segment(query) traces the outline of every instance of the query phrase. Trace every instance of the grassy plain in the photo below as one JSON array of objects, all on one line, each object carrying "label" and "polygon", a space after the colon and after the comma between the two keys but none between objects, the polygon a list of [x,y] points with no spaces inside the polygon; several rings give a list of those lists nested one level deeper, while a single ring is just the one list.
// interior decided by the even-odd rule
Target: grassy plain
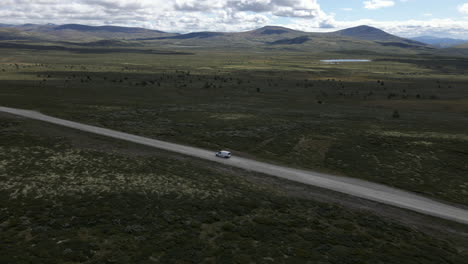
[{"label": "grassy plain", "polygon": [[58,129],[37,122],[0,116],[0,263],[243,263],[465,263],[468,252],[463,234],[435,235],[390,220],[386,220],[363,210],[354,210],[297,197],[267,183],[251,182],[251,176],[235,173],[209,165],[202,165],[190,159],[176,157],[115,141]]},{"label": "grassy plain", "polygon": [[[350,52],[343,54],[276,51],[238,51],[191,49],[189,54],[172,55],[128,53],[79,53],[55,51],[2,49],[0,61],[0,105],[32,109],[60,117],[156,138],[211,149],[230,149],[236,154],[292,166],[361,178],[394,186],[451,202],[468,205],[468,88],[468,59],[445,57],[436,57],[428,54],[397,56],[370,54],[363,57],[362,52]],[[319,60],[332,58],[365,58],[375,60],[370,63],[324,64]]]}]

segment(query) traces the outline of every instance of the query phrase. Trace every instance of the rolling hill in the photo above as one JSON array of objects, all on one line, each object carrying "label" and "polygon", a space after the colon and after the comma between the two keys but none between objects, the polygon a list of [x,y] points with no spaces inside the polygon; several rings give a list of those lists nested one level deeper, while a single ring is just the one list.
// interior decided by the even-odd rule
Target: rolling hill
[{"label": "rolling hill", "polygon": [[62,30],[72,30],[90,32],[100,32],[98,31],[104,32],[125,33],[166,33],[161,31],[155,30],[151,30],[142,28],[130,27],[108,26],[91,26],[75,24],[65,24],[67,25],[63,25],[59,26],[53,28],[57,31]]},{"label": "rolling hill", "polygon": [[11,40],[18,40],[25,41],[23,40],[35,41],[42,40],[46,38],[47,37],[40,33],[36,32],[30,32],[11,27],[0,27],[0,41]]},{"label": "rolling hill", "polygon": [[13,26],[0,26],[0,29],[13,29],[17,31],[32,35],[35,41],[39,40],[46,41],[60,41],[83,42],[93,42],[103,40],[123,40],[139,38],[152,38],[177,35],[156,30],[151,30],[142,28],[110,26],[92,26],[76,24],[57,25],[51,24],[44,25],[30,24],[23,24],[25,25]]}]

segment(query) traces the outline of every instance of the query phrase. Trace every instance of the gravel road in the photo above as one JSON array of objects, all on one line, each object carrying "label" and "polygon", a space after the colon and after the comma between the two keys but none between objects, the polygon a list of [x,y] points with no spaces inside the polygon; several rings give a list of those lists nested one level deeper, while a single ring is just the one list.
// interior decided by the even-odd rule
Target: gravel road
[{"label": "gravel road", "polygon": [[422,196],[394,188],[357,179],[330,175],[309,171],[295,169],[266,163],[234,156],[230,159],[224,159],[215,157],[215,150],[211,151],[138,136],[117,131],[60,119],[45,115],[38,112],[4,107],[0,107],[0,112],[8,113],[27,118],[46,122],[87,132],[144,145],[220,163],[227,165],[261,173],[305,184],[319,187],[354,196],[386,204],[461,223],[468,224],[468,210],[449,205],[426,198]]}]

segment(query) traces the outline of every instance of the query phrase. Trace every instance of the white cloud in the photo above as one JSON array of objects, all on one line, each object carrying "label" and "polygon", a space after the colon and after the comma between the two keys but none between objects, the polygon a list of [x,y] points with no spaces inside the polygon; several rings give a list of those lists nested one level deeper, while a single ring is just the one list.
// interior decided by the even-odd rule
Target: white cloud
[{"label": "white cloud", "polygon": [[463,14],[468,15],[468,3],[464,3],[466,4],[463,4],[459,6],[458,7],[458,11]]},{"label": "white cloud", "polygon": [[395,2],[390,0],[369,0],[363,2],[366,9],[371,9],[371,10],[383,8],[390,7],[395,5]]},{"label": "white cloud", "polygon": [[58,24],[71,23],[81,23],[93,25],[108,24],[130,26],[143,26],[173,32],[181,32],[205,30],[221,30],[230,31],[247,30],[268,24],[280,17],[286,17],[290,19],[302,18],[307,19],[307,23],[321,25],[328,27],[333,24],[333,16],[324,13],[316,0],[71,0],[67,1],[53,0],[1,0],[0,11],[1,23],[11,23],[15,24],[30,23],[44,24],[49,22]]},{"label": "white cloud", "polygon": [[[428,35],[445,36],[468,38],[468,18],[450,19],[433,19],[429,17],[419,20],[397,21],[381,21],[371,20],[341,21],[332,14],[325,13],[321,8],[318,0],[70,0],[66,1],[58,0],[0,0],[0,23],[14,24],[35,23],[41,24],[50,23],[60,24],[73,23],[79,23],[91,25],[105,25],[138,26],[172,32],[217,31],[245,31],[267,25],[275,24],[306,31],[331,31],[365,24],[383,29],[391,33],[406,36]],[[393,4],[381,2],[391,2],[395,5],[397,1],[388,1],[368,0],[370,7],[385,7]],[[468,4],[459,6],[459,11],[463,13]]]}]

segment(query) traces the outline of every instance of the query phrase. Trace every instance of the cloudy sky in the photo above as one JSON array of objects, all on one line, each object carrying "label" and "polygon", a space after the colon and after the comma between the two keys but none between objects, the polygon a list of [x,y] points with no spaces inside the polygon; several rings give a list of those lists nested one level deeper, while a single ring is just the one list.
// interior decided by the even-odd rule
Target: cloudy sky
[{"label": "cloudy sky", "polygon": [[107,25],[138,26],[172,32],[217,31],[244,31],[267,25],[278,25],[306,31],[331,31],[364,24],[378,27],[395,34],[407,37],[425,35],[448,36],[468,39],[468,0],[66,0],[0,0],[0,23],[12,24],[36,23],[41,24],[52,23],[56,24],[77,23],[92,25]]}]

